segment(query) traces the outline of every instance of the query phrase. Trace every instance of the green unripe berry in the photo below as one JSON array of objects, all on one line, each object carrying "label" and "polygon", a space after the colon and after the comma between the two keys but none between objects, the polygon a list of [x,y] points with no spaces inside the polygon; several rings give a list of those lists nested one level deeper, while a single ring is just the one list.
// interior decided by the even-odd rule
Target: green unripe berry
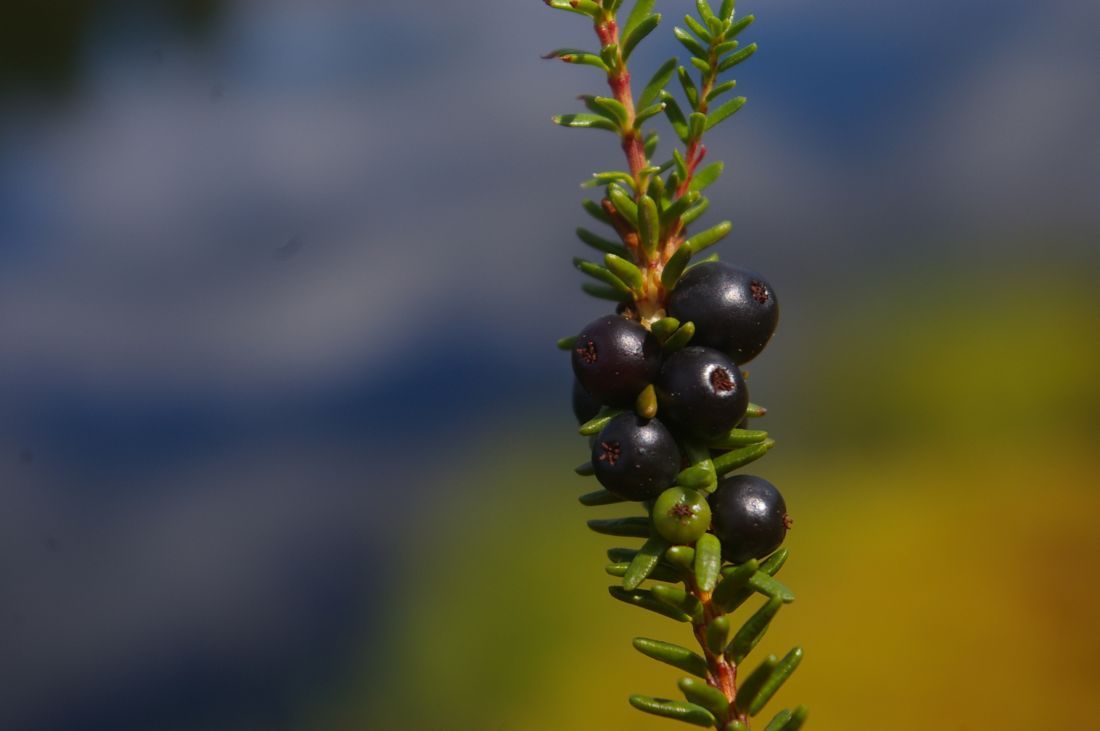
[{"label": "green unripe berry", "polygon": [[653,525],[658,533],[672,544],[693,544],[709,529],[711,522],[711,510],[705,495],[695,490],[681,487],[672,487],[661,493],[654,504],[652,514]]}]

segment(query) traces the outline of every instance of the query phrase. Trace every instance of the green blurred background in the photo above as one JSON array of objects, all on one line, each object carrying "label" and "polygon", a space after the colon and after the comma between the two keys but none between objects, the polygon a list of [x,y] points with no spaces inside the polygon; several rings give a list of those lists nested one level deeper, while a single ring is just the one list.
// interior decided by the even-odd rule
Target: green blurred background
[{"label": "green blurred background", "polygon": [[[673,695],[678,672],[641,658],[629,644],[639,634],[687,643],[685,628],[610,600],[603,551],[624,542],[587,533],[583,519],[625,512],[576,503],[593,486],[571,471],[586,455],[569,410],[570,367],[552,343],[607,309],[578,293],[571,230],[583,222],[578,181],[619,159],[611,138],[553,129],[547,120],[599,86],[595,74],[538,60],[542,51],[591,42],[583,21],[528,1],[396,5],[322,0],[117,2],[86,5],[13,4],[0,13],[0,445],[0,729],[30,731],[658,729],[670,725],[630,709],[628,694]],[[750,365],[750,390],[779,446],[750,469],[779,485],[796,520],[782,577],[799,598],[775,622],[757,655],[803,645],[806,660],[772,706],[810,705],[812,729],[1090,729],[1100,715],[1100,530],[1100,207],[1095,2],[945,2],[739,3],[760,18],[750,33],[763,49],[738,75],[750,104],[710,140],[711,158],[729,161],[709,215],[735,220],[721,256],[766,273],[782,301],[781,327],[767,352]],[[677,50],[667,36],[636,52],[640,76]],[[669,27],[692,3],[657,0]]]}]

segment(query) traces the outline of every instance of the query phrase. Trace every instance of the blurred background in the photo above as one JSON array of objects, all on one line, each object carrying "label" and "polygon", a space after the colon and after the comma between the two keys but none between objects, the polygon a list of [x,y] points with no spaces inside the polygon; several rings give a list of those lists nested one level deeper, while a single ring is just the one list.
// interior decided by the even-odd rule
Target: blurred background
[{"label": "blurred background", "polygon": [[[0,728],[23,731],[664,729],[626,705],[627,694],[671,695],[677,672],[640,658],[628,644],[635,634],[686,642],[682,628],[608,599],[603,550],[622,542],[587,534],[582,520],[623,511],[581,508],[574,498],[591,487],[570,470],[586,457],[569,409],[570,367],[552,343],[607,309],[579,293],[572,228],[582,223],[580,180],[620,162],[611,136],[551,127],[550,115],[577,109],[576,94],[601,91],[598,73],[538,59],[552,47],[593,45],[585,21],[530,0],[400,3],[350,0],[17,2],[0,9]],[[737,75],[749,106],[710,139],[711,158],[728,161],[708,218],[735,221],[722,258],[765,272],[784,303],[780,332],[751,369],[750,387],[780,447],[752,469],[781,487],[796,521],[783,578],[799,595],[762,643],[768,653],[803,644],[807,659],[773,705],[810,704],[813,729],[1085,729],[1100,713],[1100,530],[1100,244],[1100,64],[1095,39],[1100,7],[1089,0],[741,2],[761,50]],[[693,3],[657,0],[666,22],[631,62],[639,78],[677,51],[669,29]]]}]

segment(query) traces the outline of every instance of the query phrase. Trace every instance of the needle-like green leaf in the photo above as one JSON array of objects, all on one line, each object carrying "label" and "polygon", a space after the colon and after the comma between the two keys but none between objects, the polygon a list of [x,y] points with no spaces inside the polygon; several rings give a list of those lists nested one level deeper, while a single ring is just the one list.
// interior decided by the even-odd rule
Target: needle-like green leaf
[{"label": "needle-like green leaf", "polygon": [[645,419],[652,419],[657,415],[658,407],[658,401],[654,386],[651,384],[641,391],[636,399],[635,410],[638,415]]},{"label": "needle-like green leaf", "polygon": [[724,103],[708,115],[706,125],[707,131],[734,114],[742,108],[747,100],[746,97],[736,97]]},{"label": "needle-like green leaf", "polygon": [[716,85],[712,89],[706,96],[706,101],[709,102],[715,99],[722,94],[727,92],[735,88],[737,82],[731,79]]},{"label": "needle-like green leaf", "polygon": [[699,107],[699,91],[689,73],[685,67],[680,66],[677,71],[678,77],[686,97],[693,108]]},{"label": "needle-like green leaf", "polygon": [[761,608],[750,617],[734,636],[725,652],[730,659],[735,665],[739,665],[749,652],[754,649],[766,632],[771,622],[783,604],[783,600],[778,597],[772,597]]},{"label": "needle-like green leaf", "polygon": [[768,410],[764,407],[753,403],[750,403],[747,408],[746,413],[746,417],[755,418],[766,416]]},{"label": "needle-like green leaf", "polygon": [[716,449],[733,449],[739,447],[746,446],[763,442],[768,438],[768,432],[761,430],[754,430],[735,428],[719,438],[709,442],[710,446]]},{"label": "needle-like green leaf", "polygon": [[626,36],[649,16],[651,16],[655,4],[655,0],[636,0],[631,12],[628,17],[626,23],[622,26],[621,31],[622,36]]},{"label": "needle-like green leaf", "polygon": [[739,64],[746,60],[754,54],[758,47],[756,43],[752,43],[728,57],[719,63],[718,70],[721,74],[734,66]]},{"label": "needle-like green leaf", "polygon": [[612,253],[605,254],[605,261],[606,267],[630,289],[636,291],[641,291],[643,283],[643,276],[641,271],[636,265],[624,258]]},{"label": "needle-like green leaf", "polygon": [[559,115],[552,118],[554,123],[564,127],[583,129],[599,129],[618,133],[621,132],[619,125],[606,117],[595,114],[578,113],[580,114],[571,114]]},{"label": "needle-like green leaf", "polygon": [[658,640],[638,637],[633,640],[633,645],[638,651],[647,656],[697,676],[705,679],[708,674],[708,667],[705,659],[689,649],[670,643]]},{"label": "needle-like green leaf", "polygon": [[544,59],[557,59],[566,63],[582,65],[588,65],[596,67],[604,71],[608,71],[608,67],[600,55],[579,49],[565,48],[557,49],[543,56]]},{"label": "needle-like green leaf", "polygon": [[691,703],[649,697],[647,696],[635,695],[630,697],[629,701],[636,709],[650,714],[681,721],[705,728],[712,726],[715,722],[714,716],[704,708]]},{"label": "needle-like green leaf", "polygon": [[596,533],[612,536],[648,538],[651,532],[651,523],[649,517],[625,517],[627,518],[595,519],[587,521],[588,527]]},{"label": "needle-like green leaf", "polygon": [[629,567],[623,578],[623,588],[629,590],[637,588],[650,574],[654,570],[668,546],[668,542],[660,536],[651,535],[631,562]]},{"label": "needle-like green leaf", "polygon": [[747,713],[754,697],[758,694],[763,686],[780,662],[775,655],[769,655],[740,683],[734,701],[736,708],[743,713]]},{"label": "needle-like green leaf", "polygon": [[722,174],[724,170],[724,164],[721,162],[716,162],[698,171],[694,176],[689,190],[698,191],[703,190],[713,184]]},{"label": "needle-like green leaf", "polygon": [[629,33],[625,35],[622,44],[623,59],[628,59],[635,47],[658,26],[662,17],[660,13],[648,16],[638,23]]},{"label": "needle-like green leaf", "polygon": [[674,334],[667,339],[661,348],[666,352],[673,352],[682,348],[688,344],[694,335],[695,329],[694,323],[687,322],[682,324]]},{"label": "needle-like green leaf", "polygon": [[639,225],[638,212],[638,208],[635,202],[622,188],[617,185],[611,185],[608,189],[608,196],[618,213],[636,230]]},{"label": "needle-like green leaf", "polygon": [[798,706],[791,714],[784,724],[778,727],[778,731],[798,731],[803,725],[808,715],[808,708],[805,706]]},{"label": "needle-like green leaf", "polygon": [[709,62],[701,58],[693,56],[688,60],[692,65],[704,75],[708,75],[710,73],[711,69]]},{"label": "needle-like green leaf", "polygon": [[594,18],[600,13],[601,9],[599,5],[591,0],[544,0],[545,4],[552,8],[584,15]]},{"label": "needle-like green leaf", "polygon": [[665,114],[677,135],[682,141],[686,141],[688,132],[687,121],[679,105],[668,91],[665,90],[661,92],[661,97],[666,105],[665,110]]},{"label": "needle-like green leaf", "polygon": [[700,139],[703,135],[707,128],[707,116],[699,112],[694,112],[688,116],[688,129],[689,139],[694,140]]},{"label": "needle-like green leaf", "polygon": [[[650,574],[649,579],[656,581],[670,582],[673,583],[680,581],[682,577],[675,569],[659,563]],[[605,566],[605,572],[610,575],[621,578],[625,575],[630,566],[630,562],[619,562]]]},{"label": "needle-like green leaf", "polygon": [[622,303],[628,303],[633,301],[633,297],[629,293],[625,293],[621,290],[606,286],[588,282],[583,282],[581,286],[582,291],[589,295],[599,299]]},{"label": "needle-like green leaf", "polygon": [[679,42],[691,53],[697,58],[704,59],[709,57],[709,50],[697,40],[686,30],[677,26],[673,30],[674,35]]},{"label": "needle-like green leaf", "polygon": [[579,427],[579,433],[583,436],[592,436],[598,434],[609,421],[623,411],[618,409],[604,408],[592,419],[586,422]]},{"label": "needle-like green leaf", "polygon": [[769,438],[762,442],[727,452],[714,459],[715,468],[719,475],[723,475],[733,470],[746,465],[764,456],[774,445],[775,441]]},{"label": "needle-like green leaf", "polygon": [[755,16],[750,14],[732,23],[731,27],[726,34],[726,38],[732,38],[739,34],[748,27],[755,21]]},{"label": "needle-like green leaf", "polygon": [[647,84],[639,97],[638,104],[639,108],[648,106],[658,99],[660,94],[671,79],[677,67],[678,62],[676,58],[671,58],[661,66]]},{"label": "needle-like green leaf", "polygon": [[678,680],[678,686],[688,701],[705,708],[717,718],[725,717],[730,709],[728,701],[722,692],[702,681],[688,677]]},{"label": "needle-like green leaf", "polygon": [[699,202],[687,210],[681,217],[682,223],[686,226],[691,224],[705,213],[709,207],[709,198],[702,197]]},{"label": "needle-like green leaf", "polygon": [[606,550],[607,558],[614,563],[625,563],[629,564],[638,553],[638,549],[621,547],[616,547]]},{"label": "needle-like green leaf", "polygon": [[694,562],[694,548],[687,546],[672,546],[667,550],[665,555],[667,560],[674,565],[686,570],[692,570]]},{"label": "needle-like green leaf", "polygon": [[651,332],[656,337],[659,342],[663,342],[680,326],[680,322],[676,318],[666,317],[654,322],[651,326]]},{"label": "needle-like green leaf", "polygon": [[792,603],[795,599],[793,592],[783,584],[765,572],[757,571],[747,582],[748,587],[766,596],[779,599],[784,603]]},{"label": "needle-like green leaf", "polygon": [[721,654],[725,649],[729,641],[730,619],[725,615],[713,618],[707,626],[706,637],[707,648],[715,655]]},{"label": "needle-like green leaf", "polygon": [[743,601],[742,594],[746,599],[752,594],[752,590],[747,588],[748,581],[758,569],[758,564],[756,560],[751,560],[743,564],[723,571],[723,577],[718,583],[712,594],[712,601],[725,612],[731,612]]},{"label": "needle-like green leaf", "polygon": [[747,710],[751,716],[756,716],[797,668],[801,661],[803,653],[801,648],[796,647],[785,656],[774,669],[756,692],[749,697],[747,707],[743,705],[739,692],[737,702],[739,707]]},{"label": "needle-like green leaf", "polygon": [[609,586],[609,592],[611,596],[625,603],[651,611],[679,622],[690,622],[691,616],[678,609],[671,607],[667,603],[657,600],[650,590],[640,589],[628,591],[617,585]]},{"label": "needle-like green leaf", "polygon": [[789,552],[787,548],[781,548],[772,554],[760,564],[760,570],[771,576],[775,576],[783,566],[788,558]]},{"label": "needle-like green leaf", "polygon": [[713,11],[707,0],[696,0],[696,8],[702,18],[708,22],[715,18]]},{"label": "needle-like green leaf", "polygon": [[710,43],[711,39],[711,35],[710,31],[692,16],[688,13],[684,18],[685,23],[692,32],[702,40],[707,43]]},{"label": "needle-like green leaf", "polygon": [[626,501],[624,499],[606,490],[600,490],[590,492],[583,495],[579,498],[579,502],[583,505],[588,506],[602,506],[621,503]]},{"label": "needle-like green leaf", "polygon": [[783,709],[774,716],[764,731],[781,731],[792,718],[792,712],[788,709]]},{"label": "needle-like green leaf", "polygon": [[576,235],[582,242],[591,247],[606,254],[611,254],[625,258],[630,256],[628,249],[622,244],[604,238],[584,228],[576,228]]},{"label": "needle-like green leaf", "polygon": [[622,103],[615,99],[604,97],[588,95],[583,95],[581,98],[587,108],[591,111],[607,118],[615,122],[618,127],[625,128],[629,119],[629,116],[625,107]]},{"label": "needle-like green leaf", "polygon": [[732,223],[728,221],[724,221],[707,230],[693,236],[687,240],[686,245],[689,246],[693,254],[697,254],[714,245],[726,237],[732,229]]},{"label": "needle-like green leaf", "polygon": [[709,457],[684,469],[676,477],[675,484],[684,487],[695,489],[703,489],[711,486],[717,481],[717,475],[712,461]]},{"label": "needle-like green leaf", "polygon": [[[665,105],[662,101],[662,103],[653,104],[637,112],[635,119],[635,126],[640,125],[647,120],[661,113],[665,110]],[[650,156],[648,152],[646,156]]]},{"label": "needle-like green leaf", "polygon": [[702,610],[702,605],[696,597],[681,588],[663,585],[657,585],[650,589],[654,598],[670,606],[691,616],[698,616]]},{"label": "needle-like green leaf", "polygon": [[600,204],[592,200],[586,199],[582,201],[582,206],[586,212],[596,220],[610,226],[612,222],[610,217]]},{"label": "needle-like green leaf", "polygon": [[600,281],[614,289],[620,290],[627,294],[631,294],[631,288],[618,277],[608,269],[591,262],[578,258],[574,258],[574,265],[579,271]]},{"label": "needle-like green leaf", "polygon": [[722,562],[720,539],[712,533],[706,533],[697,540],[695,554],[694,571],[697,585],[702,592],[713,592],[720,573]]}]

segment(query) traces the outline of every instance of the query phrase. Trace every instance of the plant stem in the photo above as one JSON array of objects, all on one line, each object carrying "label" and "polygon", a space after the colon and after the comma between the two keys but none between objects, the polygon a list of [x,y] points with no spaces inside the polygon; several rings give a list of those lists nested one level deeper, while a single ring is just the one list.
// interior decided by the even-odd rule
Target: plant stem
[{"label": "plant stem", "polygon": [[[645,149],[644,136],[637,122],[635,105],[631,87],[631,76],[621,50],[618,23],[613,14],[608,14],[596,21],[595,30],[603,49],[613,45],[617,49],[608,74],[608,83],[613,96],[626,109],[626,119],[621,137],[622,145],[634,183],[635,199],[639,204],[648,191],[650,176],[643,172],[650,164]],[[656,258],[650,261],[642,254],[637,232],[626,229],[626,233],[617,224],[616,228],[644,273],[643,289],[635,301],[640,321],[647,325],[664,315],[664,291],[660,284],[661,274],[671,252],[666,252],[667,242],[661,242]],[[605,201],[604,207],[610,211]]]},{"label": "plant stem", "polygon": [[619,43],[619,31],[617,20],[611,15],[596,23],[596,32],[603,47],[607,47],[614,44],[617,49],[614,63],[608,74],[608,81],[613,97],[623,105],[627,113],[627,119],[622,136],[622,145],[634,182],[636,200],[640,200],[648,187],[648,176],[642,172],[649,164],[644,145],[644,138],[636,120],[636,110],[631,87],[631,77]]},{"label": "plant stem", "polygon": [[734,704],[737,692],[737,666],[728,660],[723,653],[715,654],[710,650],[707,640],[707,631],[711,622],[719,617],[723,616],[723,612],[713,604],[710,593],[702,591],[695,582],[690,575],[685,579],[685,585],[689,592],[699,600],[703,608],[702,619],[693,623],[693,631],[710,669],[710,676],[707,680],[708,684],[723,693],[729,703],[730,712],[726,718],[718,718],[716,728],[723,729],[733,720],[741,721],[748,728],[749,719],[746,714],[737,714]]}]

